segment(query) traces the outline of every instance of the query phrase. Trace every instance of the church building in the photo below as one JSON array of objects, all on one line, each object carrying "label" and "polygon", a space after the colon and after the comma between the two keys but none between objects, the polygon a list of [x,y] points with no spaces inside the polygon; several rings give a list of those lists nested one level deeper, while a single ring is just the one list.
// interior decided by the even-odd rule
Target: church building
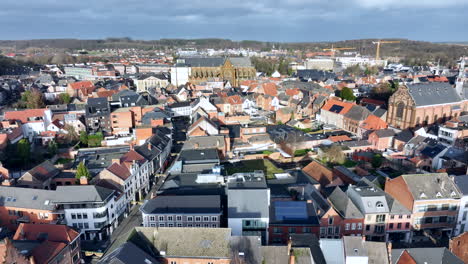
[{"label": "church building", "polygon": [[464,89],[468,89],[465,85],[454,87],[448,83],[419,83],[415,84],[402,85],[398,89],[389,99],[389,109],[387,115],[387,123],[391,126],[401,129],[410,128],[444,122],[454,117],[458,117],[463,112],[468,111],[468,94]]}]

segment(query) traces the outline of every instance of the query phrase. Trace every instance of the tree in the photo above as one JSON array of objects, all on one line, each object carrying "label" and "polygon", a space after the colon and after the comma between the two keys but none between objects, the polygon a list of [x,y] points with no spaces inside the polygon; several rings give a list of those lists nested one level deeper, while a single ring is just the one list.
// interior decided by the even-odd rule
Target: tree
[{"label": "tree", "polygon": [[365,75],[367,76],[376,75],[379,71],[378,67],[374,66],[369,66],[371,67],[366,67],[365,71],[364,72]]},{"label": "tree", "polygon": [[64,104],[69,104],[71,101],[71,96],[67,93],[61,93],[58,98],[59,99],[59,103]]},{"label": "tree", "polygon": [[81,131],[79,137],[79,139],[82,145],[83,144],[84,146],[88,146],[88,135],[85,131]]},{"label": "tree", "polygon": [[55,155],[56,154],[57,154],[58,149],[58,145],[56,141],[54,140],[53,140],[48,143],[48,151],[51,156]]},{"label": "tree", "polygon": [[17,154],[23,163],[23,166],[25,163],[26,165],[30,158],[30,156],[31,146],[28,140],[29,139],[22,138],[17,144]]},{"label": "tree", "polygon": [[65,135],[63,139],[64,139],[66,144],[70,144],[75,142],[79,140],[80,138],[80,136],[76,131],[74,127],[68,124],[67,123],[64,127],[64,129],[67,133]]},{"label": "tree", "polygon": [[341,147],[337,145],[336,145],[331,146],[331,147],[323,149],[323,156],[328,162],[336,164],[343,164],[345,161],[345,155],[343,152]]},{"label": "tree", "polygon": [[88,169],[85,165],[83,161],[79,163],[77,167],[76,176],[74,176],[78,179],[82,178],[80,177],[85,177],[89,180],[91,177],[91,175]]},{"label": "tree", "polygon": [[34,109],[41,108],[45,107],[44,98],[42,93],[36,89],[33,89],[26,91],[22,94],[21,98],[21,102],[22,106],[23,106],[30,109]]},{"label": "tree", "polygon": [[377,169],[378,168],[382,165],[383,161],[383,158],[381,154],[375,154],[372,158],[371,163],[373,167],[373,168]]},{"label": "tree", "polygon": [[350,101],[355,101],[356,99],[352,90],[353,89],[347,88],[349,87],[345,87],[341,90],[340,95],[340,97],[345,100]]},{"label": "tree", "polygon": [[101,143],[104,138],[102,133],[100,132],[97,133],[93,135],[88,135],[88,146],[91,147],[100,147],[101,145]]},{"label": "tree", "polygon": [[360,65],[353,65],[348,67],[344,70],[344,74],[349,75],[357,76],[358,75],[362,75],[364,72]]}]

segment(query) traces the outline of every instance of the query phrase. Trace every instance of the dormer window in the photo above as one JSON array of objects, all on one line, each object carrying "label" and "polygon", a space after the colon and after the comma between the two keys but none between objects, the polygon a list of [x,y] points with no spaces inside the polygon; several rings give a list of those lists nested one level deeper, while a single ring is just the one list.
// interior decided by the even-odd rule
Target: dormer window
[{"label": "dormer window", "polygon": [[427,198],[427,195],[426,197],[425,193],[422,192],[420,195],[420,198]]},{"label": "dormer window", "polygon": [[441,198],[442,196],[443,195],[439,192],[437,192],[436,196],[437,198]]},{"label": "dormer window", "polygon": [[457,195],[453,190],[450,195],[452,196],[450,197],[455,197]]},{"label": "dormer window", "polygon": [[376,207],[379,208],[383,208],[384,206],[384,204],[383,203],[379,201],[379,202],[376,203]]}]

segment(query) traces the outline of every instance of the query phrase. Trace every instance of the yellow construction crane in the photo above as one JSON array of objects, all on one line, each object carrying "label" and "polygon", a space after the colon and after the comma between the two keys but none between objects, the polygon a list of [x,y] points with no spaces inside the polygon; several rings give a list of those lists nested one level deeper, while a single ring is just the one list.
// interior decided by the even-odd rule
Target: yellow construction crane
[{"label": "yellow construction crane", "polygon": [[344,47],[342,48],[334,48],[334,47],[333,43],[331,48],[323,49],[325,51],[332,51],[332,57],[336,57],[335,56],[336,51],[343,50],[354,50],[355,48]]},{"label": "yellow construction crane", "polygon": [[380,60],[380,48],[381,44],[399,43],[401,42],[399,41],[384,41],[380,40],[378,41],[372,42],[372,43],[377,45],[376,48],[376,55],[375,60]]}]

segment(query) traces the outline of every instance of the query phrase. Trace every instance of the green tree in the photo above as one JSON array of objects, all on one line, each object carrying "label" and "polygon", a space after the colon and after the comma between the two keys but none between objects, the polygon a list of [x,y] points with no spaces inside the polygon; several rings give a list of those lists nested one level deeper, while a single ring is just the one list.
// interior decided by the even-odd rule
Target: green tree
[{"label": "green tree", "polygon": [[31,145],[30,144],[28,140],[29,139],[22,138],[17,144],[17,154],[23,163],[23,165],[27,164],[30,158]]},{"label": "green tree", "polygon": [[84,176],[85,177],[89,180],[91,177],[91,175],[88,169],[85,165],[84,162],[80,162],[77,167],[76,176],[74,176],[78,179],[79,179]]},{"label": "green tree", "polygon": [[333,145],[333,146],[326,148],[323,149],[323,153],[322,158],[326,159],[329,162],[335,164],[343,164],[345,161],[345,155],[341,147],[337,145]]},{"label": "green tree", "polygon": [[383,158],[381,154],[375,154],[372,158],[371,163],[374,169],[375,167],[376,169],[380,167],[381,166],[383,162]]},{"label": "green tree", "polygon": [[69,94],[67,93],[61,93],[58,98],[59,99],[59,103],[64,104],[69,104],[71,102],[71,98]]},{"label": "green tree", "polygon": [[48,151],[51,156],[53,156],[53,155],[57,154],[58,150],[58,145],[56,141],[54,140],[53,140],[48,143]]},{"label": "green tree", "polygon": [[358,75],[362,75],[364,72],[364,70],[360,67],[362,66],[357,65],[353,65],[348,67],[344,70],[344,74],[356,76]]},{"label": "green tree", "polygon": [[88,135],[88,146],[91,147],[100,147],[101,145],[101,143],[104,138],[102,133],[100,132],[97,133],[93,135]]},{"label": "green tree", "polygon": [[82,145],[83,144],[84,146],[88,146],[88,135],[85,131],[81,131],[79,137],[79,139]]},{"label": "green tree", "polygon": [[340,95],[340,97],[345,100],[351,101],[355,101],[356,99],[352,90],[353,89],[347,88],[349,87],[345,87],[341,90]]}]

